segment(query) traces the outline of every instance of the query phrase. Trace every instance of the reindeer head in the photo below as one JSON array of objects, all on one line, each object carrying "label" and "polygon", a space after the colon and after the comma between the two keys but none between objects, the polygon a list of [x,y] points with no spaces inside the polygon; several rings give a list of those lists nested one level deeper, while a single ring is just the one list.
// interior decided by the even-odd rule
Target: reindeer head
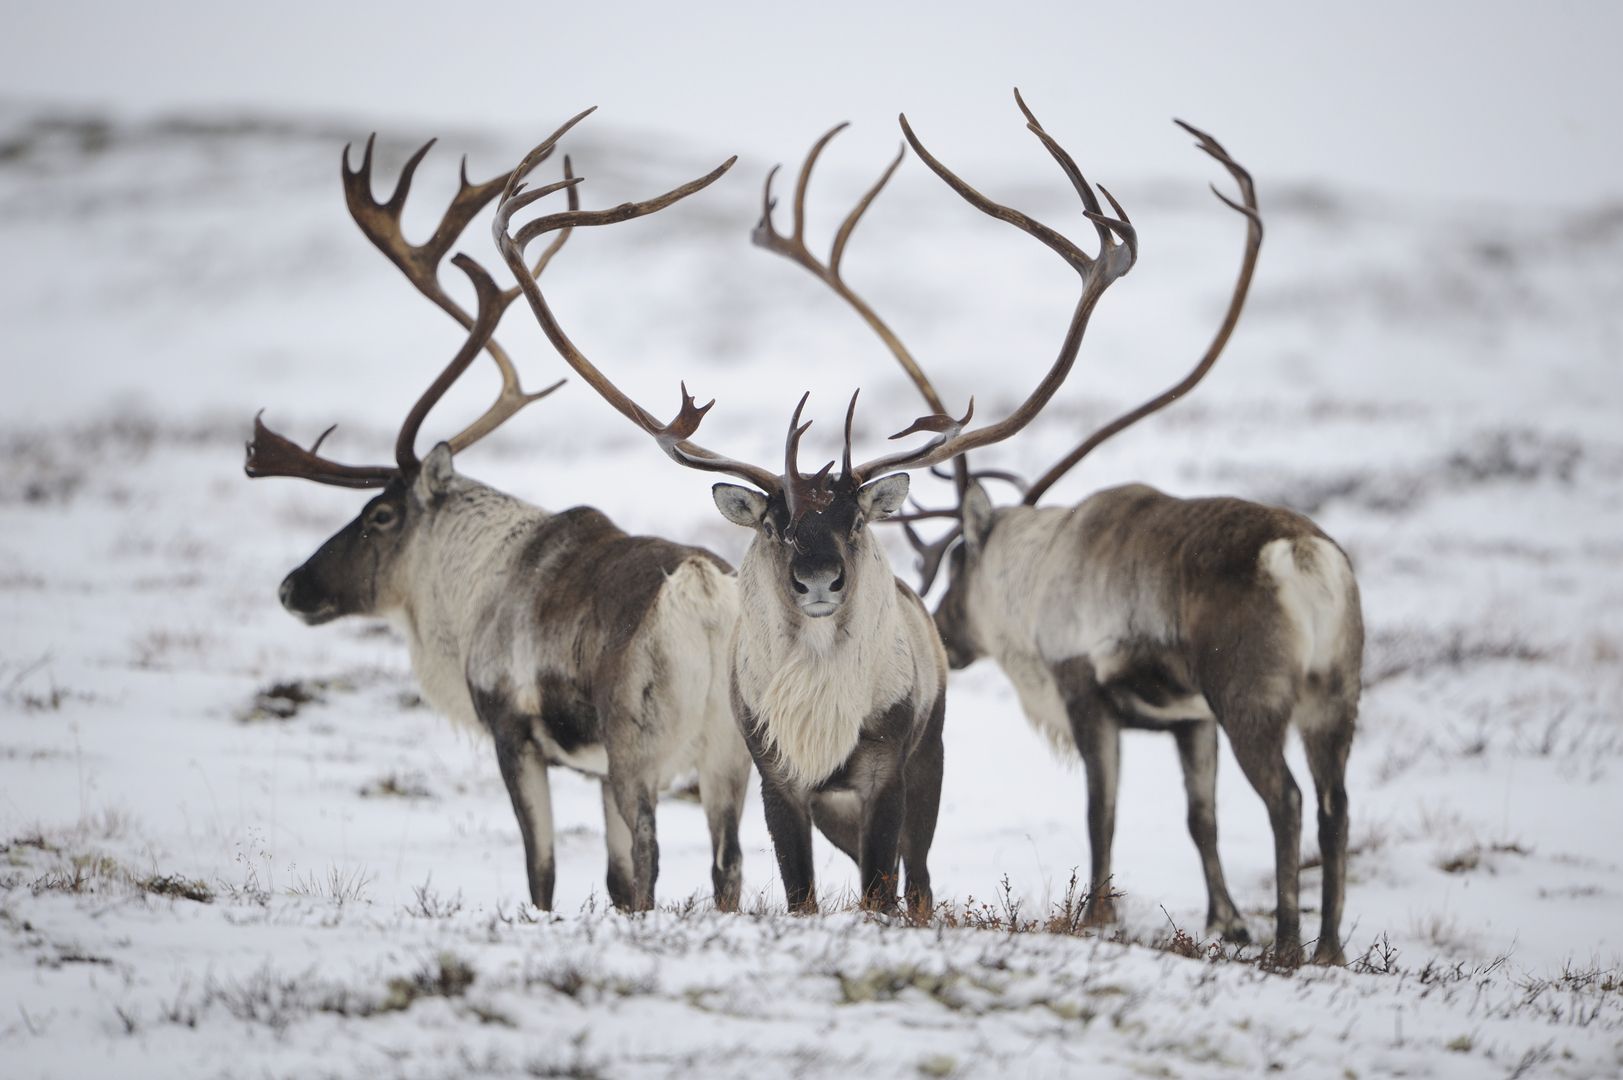
[{"label": "reindeer head", "polygon": [[387,483],[381,493],[368,502],[357,517],[327,540],[306,562],[285,577],[278,592],[283,608],[309,625],[318,625],[346,615],[377,615],[393,608],[403,588],[393,579],[403,553],[421,523],[441,503],[454,478],[450,446],[440,442],[424,460],[412,482],[396,476]]},{"label": "reindeer head", "polygon": [[786,608],[813,619],[835,614],[875,571],[886,583],[891,576],[884,554],[867,529],[867,524],[890,517],[904,504],[910,483],[906,473],[894,473],[863,483],[850,467],[850,426],[857,398],[854,394],[847,416],[844,470],[838,478],[829,478],[832,462],[811,477],[800,473],[797,460],[799,441],[812,422],[799,422],[808,395],[802,397],[792,419],[786,449],[786,466],[780,489],[767,493],[732,484],[716,484],[712,494],[723,517],[757,533],[747,558],[750,570],[766,580]]},{"label": "reindeer head", "polygon": [[[397,605],[402,589],[395,579],[412,542],[459,482],[452,463],[452,455],[472,445],[529,404],[557,390],[561,382],[534,393],[524,392],[511,360],[492,335],[519,289],[501,290],[478,263],[461,253],[451,259],[473,284],[478,304],[471,315],[440,286],[437,267],[471,219],[504,188],[507,174],[481,184],[468,183],[464,161],[460,189],[428,242],[412,246],[401,235],[400,218],[415,170],[433,143],[425,144],[407,162],[392,197],[379,203],[371,189],[373,140],[369,138],[359,169],[351,169],[346,146],[342,174],[349,211],[366,235],[424,295],[469,331],[462,348],[411,408],[397,435],[394,466],[358,466],[343,464],[318,455],[331,427],[307,450],[269,428],[257,416],[244,470],[250,477],[291,476],[335,486],[382,489],[350,523],[326,541],[315,554],[283,580],[278,593],[285,609],[312,626],[350,614],[380,614]],[[496,402],[469,426],[419,460],[414,445],[425,417],[483,350],[501,370],[502,388]],[[568,236],[564,229],[526,274],[539,275]],[[574,185],[565,161],[566,179],[552,189]]]}]

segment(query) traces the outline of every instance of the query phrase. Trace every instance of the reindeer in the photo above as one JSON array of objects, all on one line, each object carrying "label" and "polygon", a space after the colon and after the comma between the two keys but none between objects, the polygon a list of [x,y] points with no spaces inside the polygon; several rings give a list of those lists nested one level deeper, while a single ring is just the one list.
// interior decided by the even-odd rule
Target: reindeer
[{"label": "reindeer", "polygon": [[[610,898],[621,908],[651,908],[658,868],[655,816],[656,793],[676,775],[696,769],[713,848],[712,879],[717,907],[735,909],[741,889],[741,853],[737,833],[750,762],[728,706],[727,648],[738,606],[730,566],[707,551],[650,537],[629,536],[590,506],[552,514],[455,472],[453,458],[525,406],[558,388],[524,394],[511,361],[492,336],[518,289],[500,290],[487,272],[464,253],[451,260],[473,283],[478,309],[469,315],[439,284],[437,266],[473,216],[505,188],[508,174],[478,185],[465,179],[431,239],[418,246],[404,241],[399,220],[415,170],[430,146],[410,157],[392,197],[380,204],[371,195],[372,141],[354,171],[346,148],[343,173],[350,211],[364,233],[430,299],[468,329],[466,343],[410,410],[398,434],[394,466],[352,466],[318,456],[322,438],[307,451],[257,421],[245,464],[249,477],[290,476],[340,486],[382,489],[359,514],[281,584],[283,607],[312,626],[348,615],[387,616],[403,630],[424,696],[442,713],[488,732],[522,833],[530,900],[550,910],[555,886],[548,769],[556,764],[602,779]],[[414,448],[423,419],[483,350],[503,373],[502,395],[471,426],[419,459]],[[626,218],[652,213],[710,185],[732,161],[650,202],[620,208]],[[520,278],[539,275],[569,235],[566,229]],[[567,158],[564,179],[547,190],[569,189],[571,205],[578,205]],[[583,112],[541,145],[543,159]]]},{"label": "reindeer", "polygon": [[[1228,892],[1217,852],[1215,805],[1217,727],[1222,726],[1245,774],[1268,808],[1274,835],[1277,897],[1274,954],[1291,963],[1300,956],[1298,885],[1301,801],[1282,752],[1288,727],[1301,734],[1317,791],[1324,894],[1315,963],[1344,964],[1339,932],[1344,896],[1348,809],[1344,776],[1358,705],[1363,634],[1358,590],[1347,555],[1304,515],[1232,498],[1179,499],[1138,483],[1101,491],[1072,507],[1038,507],[1038,500],[1097,445],[1189,392],[1212,367],[1238,323],[1263,235],[1251,176],[1210,136],[1179,121],[1239,184],[1242,203],[1213,192],[1248,221],[1244,255],[1227,313],[1206,354],[1182,382],[1094,432],[1029,488],[1007,472],[970,473],[963,455],[955,461],[956,507],[897,516],[921,557],[921,592],[926,594],[947,551],[949,582],[933,616],[954,670],[990,654],[1013,683],[1027,717],[1061,752],[1078,751],[1086,772],[1093,897],[1084,917],[1091,926],[1115,921],[1110,876],[1121,728],[1169,731],[1177,741],[1188,805],[1188,827],[1201,859],[1209,897],[1207,930],[1231,941],[1250,940],[1244,922]],[[905,137],[926,164],[972,206],[1003,221],[1020,215],[978,193],[927,152],[904,122]],[[981,478],[1012,481],[1024,492],[1021,505],[993,508]],[[911,520],[947,516],[957,524],[932,544],[919,541]],[[896,341],[893,351],[929,402],[939,398],[916,363]],[[1033,132],[1041,130],[1020,101]]]},{"label": "reindeer", "polygon": [[[817,911],[811,837],[813,823],[858,864],[863,904],[888,911],[897,907],[898,862],[906,865],[906,901],[913,912],[931,911],[933,897],[927,861],[939,807],[947,657],[919,596],[893,575],[882,547],[868,526],[901,510],[909,485],[908,473],[1012,436],[1030,422],[1057,390],[1075,359],[1090,313],[1105,289],[1132,266],[1137,242],[1124,214],[1109,219],[1063,150],[1039,130],[1040,137],[1072,176],[1102,245],[1099,256],[1088,256],[1070,241],[1027,219],[1008,219],[1062,253],[1083,279],[1082,297],[1058,359],[1024,403],[999,423],[966,431],[974,403],[956,420],[938,409],[892,438],[935,433],[918,447],[852,465],[853,394],[845,416],[843,468],[832,477],[833,461],[814,473],[801,473],[798,462],[805,394],[789,422],[783,474],[709,451],[691,440],[713,402],[699,407],[683,385],[680,411],[664,424],[611,383],[566,337],[535,280],[519,272],[519,282],[544,332],[586,383],[683,467],[732,475],[749,485],[718,483],[712,493],[722,516],[754,533],[739,570],[741,613],[732,649],[731,694],[734,713],[761,775],[765,814],[791,910]],[[512,230],[513,215],[547,192],[521,192],[521,181],[539,160],[535,151],[517,167],[498,206],[494,232],[510,268],[522,270],[526,245],[552,230],[621,220],[620,210],[556,212]],[[769,174],[756,241],[784,251],[804,252],[804,197],[815,158],[832,133],[815,146],[799,174],[791,235],[776,233]],[[846,217],[834,240],[830,263],[835,266],[871,195]]]}]

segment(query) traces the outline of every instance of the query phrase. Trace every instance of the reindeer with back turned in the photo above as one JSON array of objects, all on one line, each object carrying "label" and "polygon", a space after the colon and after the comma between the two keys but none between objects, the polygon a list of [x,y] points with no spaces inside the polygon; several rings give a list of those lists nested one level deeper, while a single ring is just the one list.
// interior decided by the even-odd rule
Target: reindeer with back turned
[{"label": "reindeer with back turned", "polygon": [[[473,185],[466,178],[428,242],[413,246],[401,234],[400,218],[414,173],[432,142],[408,159],[393,195],[381,204],[371,194],[371,140],[358,171],[344,159],[344,185],[351,213],[369,239],[432,301],[468,330],[462,347],[410,410],[398,433],[394,466],[353,466],[319,456],[323,436],[307,451],[257,421],[245,468],[250,477],[285,476],[381,492],[281,585],[282,605],[311,626],[349,615],[384,615],[403,629],[423,695],[440,712],[489,733],[522,834],[529,897],[541,909],[552,907],[555,869],[548,767],[564,766],[602,779],[610,898],[621,908],[651,908],[658,870],[654,806],[660,787],[695,769],[712,842],[711,874],[717,906],[736,908],[742,883],[738,827],[750,760],[729,711],[727,655],[738,604],[730,567],[709,552],[656,538],[628,536],[597,510],[581,506],[554,515],[457,473],[452,458],[557,386],[526,395],[511,360],[492,335],[519,288],[502,290],[479,264],[460,252],[452,260],[475,287],[477,310],[469,315],[439,284],[438,265],[474,216],[505,188],[509,175]],[[483,351],[499,366],[504,386],[495,404],[465,430],[419,459],[414,448],[422,421]],[[729,161],[707,175],[651,200],[617,207],[619,221],[654,213],[708,186],[731,166]],[[522,284],[532,286],[569,235],[565,228],[534,264],[515,269]],[[570,120],[537,149],[529,164],[538,164],[586,111]],[[564,179],[541,190],[568,190],[571,207],[579,204],[566,158]]]},{"label": "reindeer with back turned", "polygon": [[[1092,895],[1085,917],[1092,926],[1115,921],[1110,882],[1120,734],[1123,727],[1168,731],[1177,741],[1188,807],[1188,827],[1202,862],[1209,898],[1207,929],[1235,942],[1250,938],[1226,886],[1216,844],[1215,788],[1218,726],[1224,729],[1243,771],[1267,807],[1275,840],[1276,914],[1274,954],[1288,964],[1300,957],[1298,885],[1301,799],[1282,752],[1289,727],[1300,732],[1316,788],[1324,889],[1315,963],[1345,963],[1339,935],[1345,888],[1348,806],[1344,775],[1358,706],[1363,636],[1359,593],[1346,553],[1302,514],[1231,498],[1179,499],[1138,483],[1101,491],[1072,507],[1037,507],[1041,495],[1100,443],[1183,396],[1208,373],[1234,331],[1249,288],[1263,232],[1251,177],[1212,137],[1179,121],[1238,183],[1242,202],[1214,193],[1247,220],[1243,260],[1225,317],[1202,359],[1179,384],[1095,431],[1030,487],[1007,472],[971,473],[962,453],[954,460],[955,507],[896,516],[921,556],[921,593],[927,593],[945,555],[949,582],[933,617],[954,670],[990,654],[1013,683],[1028,719],[1060,749],[1077,749],[1087,776]],[[903,118],[904,136],[921,159],[969,204],[991,216],[1020,224],[1064,253],[1035,222],[977,192],[927,151]],[[929,404],[940,402],[935,389],[900,341],[844,284],[835,258],[828,267],[807,267],[850,301],[881,336]],[[991,478],[1012,482],[1022,490],[1022,504],[994,509],[981,480]],[[957,524],[931,544],[919,540],[910,521],[947,516]],[[1015,92],[1030,129],[1054,152],[1054,145]],[[1088,187],[1069,159],[1055,153],[1079,192]],[[872,201],[890,171],[863,200]]]},{"label": "reindeer with back turned", "polygon": [[[713,497],[723,516],[755,534],[739,569],[740,619],[734,636],[731,675],[733,709],[762,777],[764,808],[790,907],[804,913],[817,910],[811,842],[813,824],[858,863],[863,904],[885,911],[896,907],[899,864],[906,867],[906,902],[914,912],[931,910],[933,898],[927,860],[939,808],[947,656],[919,596],[895,576],[869,525],[898,513],[907,497],[910,469],[925,468],[1013,436],[1032,420],[1058,389],[1072,366],[1093,308],[1110,284],[1131,269],[1137,241],[1119,206],[1108,217],[1062,148],[1033,124],[1040,139],[1073,178],[1102,246],[1095,257],[1029,218],[1006,219],[1060,253],[1082,278],[1082,292],[1063,345],[1047,374],[1014,413],[994,424],[967,430],[974,403],[956,420],[938,409],[892,438],[934,433],[918,447],[853,465],[851,447],[856,394],[846,412],[843,464],[803,474],[798,463],[805,395],[790,419],[783,474],[724,456],[691,441],[706,412],[684,388],[677,418],[664,424],[613,385],[567,338],[530,274],[518,279],[544,332],[583,379],[681,466],[732,475],[749,485],[716,484]],[[497,209],[496,240],[517,274],[528,244],[550,231],[618,221],[615,210],[555,212],[513,230],[512,216],[545,192],[520,192],[520,181],[537,164],[534,152],[517,168]],[[792,235],[778,235],[771,225],[770,176],[757,241],[785,251],[804,252],[804,201],[815,149],[796,186]],[[847,217],[835,237],[830,263],[837,271],[840,254],[877,187]]]}]

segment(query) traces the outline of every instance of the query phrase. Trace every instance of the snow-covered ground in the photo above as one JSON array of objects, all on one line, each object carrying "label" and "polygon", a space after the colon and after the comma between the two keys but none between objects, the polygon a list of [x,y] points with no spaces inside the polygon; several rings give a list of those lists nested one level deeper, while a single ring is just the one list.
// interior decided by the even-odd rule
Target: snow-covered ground
[{"label": "snow-covered ground", "polygon": [[[1232,493],[1308,510],[1355,558],[1369,631],[1366,695],[1348,778],[1353,810],[1347,970],[1282,972],[1197,942],[1205,901],[1170,739],[1127,737],[1116,858],[1124,926],[1104,937],[1008,930],[1048,919],[1086,855],[1083,779],[1026,726],[1007,681],[988,662],[952,677],[944,803],[931,866],[954,917],[922,930],[850,914],[788,918],[755,797],[744,820],[746,914],[708,912],[707,842],[698,805],[676,797],[660,805],[662,912],[628,919],[605,909],[599,794],[587,779],[557,777],[558,914],[527,908],[518,833],[489,748],[420,704],[397,636],[366,621],[307,630],[278,608],[276,583],[362,504],[356,493],[241,475],[241,449],[254,411],[307,440],[335,419],[334,456],[385,462],[400,415],[461,338],[348,223],[336,181],[338,148],[365,132],[295,118],[140,121],[12,108],[0,115],[0,229],[7,255],[0,341],[0,1075],[15,1076],[910,1075],[1618,1075],[1623,1054],[1623,203],[1534,213],[1516,205],[1404,202],[1258,180],[1268,231],[1253,300],[1227,355],[1194,397],[1103,448],[1053,498],[1135,478],[1184,494]],[[548,273],[554,306],[576,340],[640,400],[674,412],[677,379],[719,403],[705,424],[707,446],[773,463],[794,397],[812,388],[813,444],[830,448],[845,395],[864,386],[857,438],[866,446],[918,415],[917,401],[877,342],[806,274],[747,245],[765,161],[746,159],[713,189],[651,220],[577,236]],[[1029,238],[974,214],[911,159],[851,243],[847,277],[892,320],[948,397],[991,417],[1021,398],[1059,344],[1075,277]],[[1103,301],[1073,379],[1033,429],[984,461],[1037,471],[1093,425],[1176,379],[1200,351],[1225,302],[1243,230],[1203,189],[1218,170],[1192,149],[1180,174],[1101,176],[1140,226],[1143,260]],[[465,456],[463,470],[553,509],[590,501],[627,526],[739,554],[745,536],[714,513],[705,477],[678,469],[586,389],[574,383]],[[650,194],[700,173],[729,149],[642,151],[595,117],[570,144],[589,206]],[[1271,928],[1271,842],[1262,806],[1227,758],[1220,779],[1221,845],[1233,890],[1259,938]],[[509,166],[531,132],[445,131],[414,192],[407,225],[422,236],[450,191],[460,151],[477,179]],[[1083,239],[1090,232],[1036,144],[974,183]],[[880,165],[834,145],[813,198],[813,236],[825,236]],[[562,369],[518,308],[501,335],[539,386]],[[495,376],[481,367],[427,425],[442,434],[481,408]],[[834,902],[852,888],[853,868],[824,845],[819,884]],[[395,131],[379,143],[386,177],[423,132]],[[481,218],[462,247],[495,267]],[[1044,122],[1066,140],[1078,118],[1047,112]],[[781,146],[794,161],[815,130]]]}]

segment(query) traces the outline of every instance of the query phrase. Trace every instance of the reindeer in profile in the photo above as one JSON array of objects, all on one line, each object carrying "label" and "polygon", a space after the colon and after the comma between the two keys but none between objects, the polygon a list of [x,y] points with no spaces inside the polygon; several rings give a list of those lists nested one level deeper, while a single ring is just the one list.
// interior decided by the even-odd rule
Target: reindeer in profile
[{"label": "reindeer in profile", "polygon": [[[954,670],[991,655],[1012,682],[1028,719],[1064,753],[1075,747],[1086,769],[1093,897],[1084,917],[1093,926],[1115,921],[1109,881],[1122,728],[1168,731],[1177,741],[1188,807],[1188,827],[1200,856],[1209,895],[1207,930],[1234,941],[1250,940],[1245,923],[1228,892],[1218,856],[1215,799],[1218,726],[1224,730],[1244,773],[1267,807],[1275,840],[1276,908],[1275,954],[1290,963],[1300,956],[1298,881],[1302,799],[1282,752],[1289,728],[1299,731],[1316,787],[1324,895],[1314,962],[1344,964],[1339,932],[1344,900],[1348,817],[1345,771],[1358,708],[1363,638],[1359,593],[1347,555],[1304,515],[1233,498],[1179,499],[1138,483],[1101,491],[1070,507],[1036,505],[1053,484],[1102,442],[1188,393],[1211,369],[1238,323],[1263,237],[1252,178],[1211,136],[1179,122],[1237,181],[1242,201],[1217,197],[1247,220],[1246,246],[1229,307],[1206,353],[1181,383],[1098,429],[1030,486],[1005,471],[970,472],[964,455],[955,460],[956,506],[897,516],[921,556],[921,593],[927,593],[945,554],[949,581],[933,617]],[[905,137],[924,162],[970,205],[1002,221],[1024,216],[981,195],[931,155],[904,122]],[[887,329],[880,332],[927,401],[940,400],[919,366]],[[982,479],[1013,482],[1024,496],[1018,505],[994,508]],[[928,545],[911,530],[911,520],[944,516],[955,522],[947,533]],[[1020,101],[1031,129],[1041,137],[1040,125]]]},{"label": "reindeer in profile", "polygon": [[[1007,219],[1060,253],[1082,278],[1082,293],[1062,350],[1045,377],[1015,411],[997,423],[966,431],[974,403],[957,419],[938,409],[892,438],[933,433],[922,445],[857,464],[851,460],[855,393],[846,412],[843,466],[802,473],[798,461],[806,396],[801,397],[789,425],[782,473],[712,452],[691,440],[712,403],[699,407],[683,385],[681,411],[665,424],[620,390],[569,341],[530,275],[517,276],[543,331],[582,379],[681,466],[733,476],[746,484],[717,483],[713,496],[722,516],[754,533],[739,569],[740,619],[733,641],[731,676],[733,710],[762,777],[764,809],[791,910],[817,910],[811,841],[814,824],[858,863],[863,904],[884,911],[897,906],[898,864],[906,867],[906,903],[914,911],[930,911],[934,897],[927,862],[939,808],[947,657],[919,596],[894,576],[870,525],[899,512],[907,496],[910,469],[924,468],[1012,436],[1032,420],[1060,386],[1076,357],[1090,313],[1108,286],[1132,267],[1137,242],[1124,214],[1106,216],[1090,187],[1077,188],[1102,245],[1096,257],[1030,219]],[[619,210],[558,212],[513,229],[512,217],[547,191],[521,192],[519,182],[538,162],[534,152],[516,169],[496,214],[496,239],[514,272],[523,267],[525,247],[547,232],[622,220]],[[770,175],[757,241],[804,250],[804,198],[812,166],[829,133],[808,157],[795,192],[793,233],[785,238],[773,229]],[[849,214],[836,235],[830,262],[837,267],[846,242],[877,188]],[[1036,128],[1050,152],[1078,178],[1066,152]]]},{"label": "reindeer in profile", "polygon": [[[424,295],[468,330],[463,347],[413,405],[398,433],[393,466],[350,466],[319,456],[322,439],[306,451],[257,420],[245,467],[249,477],[290,476],[338,486],[380,489],[355,518],[281,583],[282,606],[311,626],[349,615],[386,616],[404,632],[423,695],[438,711],[488,733],[522,833],[530,902],[550,910],[555,876],[548,768],[559,765],[602,779],[610,898],[621,908],[646,909],[653,905],[658,866],[655,815],[656,795],[676,776],[696,769],[711,839],[714,898],[719,908],[736,908],[742,883],[738,829],[750,759],[729,712],[728,649],[737,611],[736,586],[726,563],[703,549],[627,534],[589,506],[553,514],[457,473],[452,459],[529,404],[558,388],[525,394],[514,366],[492,335],[519,288],[502,290],[478,263],[460,252],[451,260],[472,282],[478,305],[471,315],[442,288],[437,267],[473,217],[505,188],[510,175],[471,185],[466,178],[428,242],[413,246],[401,234],[400,218],[415,170],[432,142],[408,159],[392,197],[379,203],[371,193],[371,140],[359,168],[351,170],[346,147],[343,175],[350,210],[360,228]],[[504,386],[496,402],[470,426],[419,459],[414,448],[425,417],[483,350],[499,366]],[[622,219],[648,215],[705,188],[731,167],[729,163],[656,199],[620,207]],[[570,235],[565,229],[532,265],[519,267],[520,282],[531,286]],[[560,128],[537,150],[536,164],[589,109]],[[544,189],[575,191],[567,158],[564,179]]]}]

